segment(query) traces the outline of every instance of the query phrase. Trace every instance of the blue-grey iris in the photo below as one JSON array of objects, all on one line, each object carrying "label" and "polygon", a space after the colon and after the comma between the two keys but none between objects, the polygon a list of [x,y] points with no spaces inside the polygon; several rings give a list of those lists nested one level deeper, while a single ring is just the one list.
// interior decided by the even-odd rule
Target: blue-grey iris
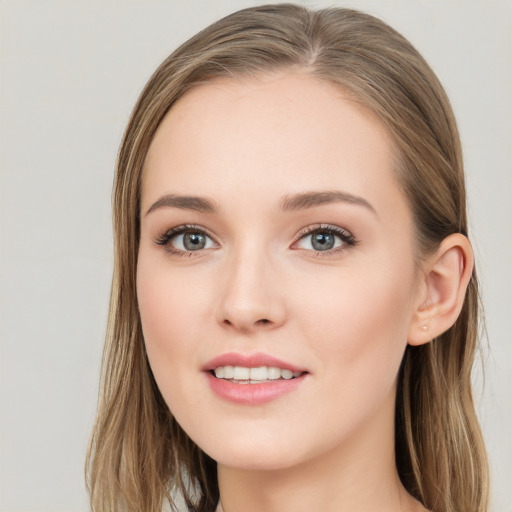
[{"label": "blue-grey iris", "polygon": [[321,232],[312,234],[312,246],[314,250],[321,251],[329,250],[333,248],[335,243],[335,236],[331,233]]},{"label": "blue-grey iris", "polygon": [[194,251],[199,250],[204,248],[206,244],[206,239],[205,235],[200,233],[194,232],[190,232],[188,233],[184,233],[183,238],[183,244],[185,249],[189,251]]}]

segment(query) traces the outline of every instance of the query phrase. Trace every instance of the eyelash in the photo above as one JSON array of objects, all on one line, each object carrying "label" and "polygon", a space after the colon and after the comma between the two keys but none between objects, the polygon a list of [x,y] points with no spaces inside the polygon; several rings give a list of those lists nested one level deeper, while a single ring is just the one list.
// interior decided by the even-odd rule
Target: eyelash
[{"label": "eyelash", "polygon": [[174,227],[165,232],[155,240],[155,244],[164,248],[170,253],[174,255],[192,257],[195,252],[202,252],[200,251],[189,251],[177,249],[170,244],[171,241],[174,237],[188,233],[192,233],[201,234],[208,238],[217,244],[212,236],[203,228],[199,226],[187,224]]},{"label": "eyelash", "polygon": [[[336,225],[324,224],[318,224],[316,225],[309,226],[303,229],[298,233],[295,241],[292,245],[292,247],[309,236],[319,233],[333,234],[341,240],[341,245],[332,249],[323,251],[311,250],[306,250],[309,252],[315,257],[328,257],[326,256],[337,254],[346,250],[350,247],[352,247],[358,244],[358,240],[347,230]],[[299,248],[295,250],[301,250]]]},{"label": "eyelash", "polygon": [[[319,233],[333,234],[341,240],[341,245],[332,249],[322,251],[303,249],[316,257],[323,257],[336,254],[358,244],[356,238],[348,231],[338,226],[327,224],[317,224],[302,229],[297,235],[292,247],[309,236]],[[201,250],[195,251],[188,251],[174,248],[170,243],[174,237],[188,233],[196,233],[205,236],[217,244],[214,238],[203,228],[199,226],[187,224],[174,227],[165,232],[155,239],[155,244],[164,248],[170,253],[174,255],[192,257],[195,252],[201,252]],[[301,248],[297,248],[294,250],[301,250]]]}]

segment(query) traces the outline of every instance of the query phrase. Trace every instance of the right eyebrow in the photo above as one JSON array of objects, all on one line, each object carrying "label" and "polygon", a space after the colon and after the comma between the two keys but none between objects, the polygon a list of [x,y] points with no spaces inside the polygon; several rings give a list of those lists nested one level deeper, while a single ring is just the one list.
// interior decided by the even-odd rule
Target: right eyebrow
[{"label": "right eyebrow", "polygon": [[207,213],[214,213],[218,211],[218,209],[214,201],[204,197],[196,196],[185,196],[174,194],[166,194],[152,204],[145,214],[146,215],[156,210],[163,208],[176,208]]}]

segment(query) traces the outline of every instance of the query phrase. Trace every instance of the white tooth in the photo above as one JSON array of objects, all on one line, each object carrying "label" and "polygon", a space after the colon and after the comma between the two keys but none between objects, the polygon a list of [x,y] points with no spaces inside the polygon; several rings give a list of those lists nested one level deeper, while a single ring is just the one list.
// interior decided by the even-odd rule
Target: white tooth
[{"label": "white tooth", "polygon": [[234,369],[233,379],[238,380],[249,380],[250,376],[250,369],[246,367],[243,367],[235,366]]},{"label": "white tooth", "polygon": [[267,368],[265,367],[260,367],[256,368],[251,368],[250,371],[250,379],[260,381],[267,380]]},{"label": "white tooth", "polygon": [[234,370],[233,366],[225,366],[224,369],[224,378],[227,379],[231,379],[233,378]]},{"label": "white tooth", "polygon": [[216,367],[214,371],[216,377],[219,378],[224,378],[224,367]]},{"label": "white tooth", "polygon": [[267,368],[267,378],[271,380],[276,380],[280,378],[281,378],[281,372],[280,368],[274,367],[271,367]]},{"label": "white tooth", "polygon": [[292,378],[293,377],[293,373],[292,371],[287,369],[283,369],[282,371],[281,369],[281,375],[283,379],[287,379],[287,380]]},{"label": "white tooth", "polygon": [[298,377],[301,375],[301,372],[294,372],[293,375],[293,377],[297,378]]}]

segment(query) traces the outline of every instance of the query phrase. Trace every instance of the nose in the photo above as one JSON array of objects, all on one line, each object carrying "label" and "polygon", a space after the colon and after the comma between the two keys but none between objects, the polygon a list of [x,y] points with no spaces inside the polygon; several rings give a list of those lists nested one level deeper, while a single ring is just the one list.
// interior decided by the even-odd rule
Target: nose
[{"label": "nose", "polygon": [[226,265],[220,278],[221,282],[217,316],[219,322],[224,328],[244,333],[250,333],[274,329],[281,326],[285,321],[286,316],[283,283],[279,270],[273,262],[271,256],[265,252],[247,251],[243,254],[234,255]]}]

